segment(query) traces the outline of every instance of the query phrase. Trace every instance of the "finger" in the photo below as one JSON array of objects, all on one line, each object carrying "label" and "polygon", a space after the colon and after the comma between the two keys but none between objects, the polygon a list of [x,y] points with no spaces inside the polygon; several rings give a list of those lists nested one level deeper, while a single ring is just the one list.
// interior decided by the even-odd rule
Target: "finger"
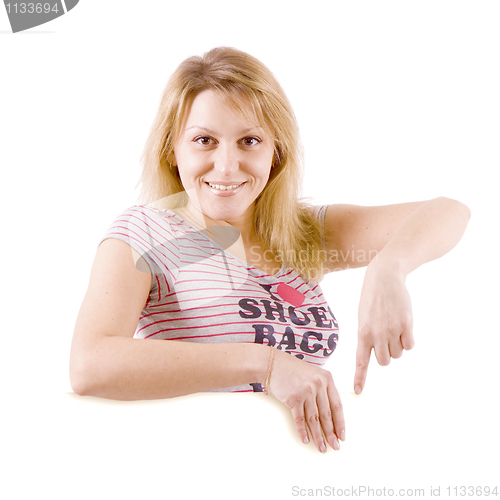
[{"label": "finger", "polygon": [[343,411],[343,407],[340,396],[333,382],[328,387],[328,395],[333,418],[335,432],[337,436],[341,441],[345,441],[345,421]]},{"label": "finger", "polygon": [[381,366],[386,366],[390,364],[391,358],[389,350],[389,345],[386,343],[378,343],[374,346],[374,350],[377,361]]},{"label": "finger", "polygon": [[415,344],[412,325],[411,324],[406,327],[401,336],[401,342],[402,346],[405,350],[409,350],[413,348]]},{"label": "finger", "polygon": [[401,337],[398,337],[398,338],[391,341],[389,345],[389,352],[391,357],[395,359],[399,358],[402,356],[403,352],[403,348],[402,344]]},{"label": "finger", "polygon": [[357,350],[356,355],[356,368],[354,380],[354,389],[356,394],[360,394],[364,388],[371,352],[371,346],[358,342]]},{"label": "finger", "polygon": [[332,408],[331,402],[330,402],[327,390],[318,394],[317,401],[317,405],[319,410],[320,420],[321,426],[326,440],[331,447],[336,450],[340,450],[340,446],[337,435],[335,433],[335,429]]},{"label": "finger", "polygon": [[306,423],[304,407],[302,403],[295,405],[290,407],[296,428],[297,431],[301,440],[304,444],[308,444],[309,440]]},{"label": "finger", "polygon": [[307,424],[311,433],[311,437],[319,451],[323,453],[326,452],[326,447],[321,429],[320,421],[320,417],[318,407],[316,402],[316,398],[309,397],[305,402],[304,406]]}]

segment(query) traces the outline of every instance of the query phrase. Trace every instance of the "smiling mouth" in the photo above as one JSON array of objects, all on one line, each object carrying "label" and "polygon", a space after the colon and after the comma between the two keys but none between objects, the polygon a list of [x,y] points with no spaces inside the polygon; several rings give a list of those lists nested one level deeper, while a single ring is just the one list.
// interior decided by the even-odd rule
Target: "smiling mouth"
[{"label": "smiling mouth", "polygon": [[237,183],[229,185],[224,185],[207,182],[206,183],[207,185],[213,189],[215,189],[221,191],[226,191],[235,189],[239,187],[244,184],[244,182],[240,183]]}]

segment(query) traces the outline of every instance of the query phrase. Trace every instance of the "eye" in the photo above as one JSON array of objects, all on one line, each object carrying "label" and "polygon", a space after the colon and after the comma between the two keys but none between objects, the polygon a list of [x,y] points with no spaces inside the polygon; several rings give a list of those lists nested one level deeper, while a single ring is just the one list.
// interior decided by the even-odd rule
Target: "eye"
[{"label": "eye", "polygon": [[201,145],[206,146],[207,146],[214,143],[215,141],[211,138],[207,136],[198,136],[200,137],[196,137],[193,142],[195,142]]},{"label": "eye", "polygon": [[262,142],[259,138],[255,137],[247,137],[242,140],[242,141],[245,146],[254,146]]}]

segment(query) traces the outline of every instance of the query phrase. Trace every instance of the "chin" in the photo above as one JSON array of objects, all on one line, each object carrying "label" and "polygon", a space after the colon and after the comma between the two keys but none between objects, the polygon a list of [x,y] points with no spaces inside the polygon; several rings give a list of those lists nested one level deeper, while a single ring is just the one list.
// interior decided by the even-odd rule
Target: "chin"
[{"label": "chin", "polygon": [[204,212],[207,216],[214,220],[221,221],[225,221],[229,222],[232,220],[238,219],[243,216],[243,213],[237,212],[233,210],[210,210],[205,212]]},{"label": "chin", "polygon": [[228,204],[227,206],[202,206],[202,210],[204,214],[214,220],[223,221],[228,221],[235,220],[239,219],[245,215],[246,209],[240,209],[242,208],[232,206]]}]

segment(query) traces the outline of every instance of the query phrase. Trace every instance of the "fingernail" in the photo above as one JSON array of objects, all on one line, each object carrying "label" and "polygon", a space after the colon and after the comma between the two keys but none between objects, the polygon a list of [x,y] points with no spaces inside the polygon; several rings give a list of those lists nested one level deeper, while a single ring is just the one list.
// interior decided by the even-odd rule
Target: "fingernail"
[{"label": "fingernail", "polygon": [[358,396],[361,392],[361,388],[358,384],[355,388],[355,392]]},{"label": "fingernail", "polygon": [[320,451],[321,453],[325,453],[326,451],[326,447],[324,443],[321,443],[320,446]]},{"label": "fingernail", "polygon": [[340,444],[338,440],[336,439],[334,439],[334,447],[333,445],[334,450],[338,451],[339,449],[340,451]]},{"label": "fingernail", "polygon": [[309,442],[309,440],[307,436],[306,435],[303,439],[303,443],[306,444],[310,443]]},{"label": "fingernail", "polygon": [[345,441],[345,430],[342,430],[340,436],[340,440]]}]

